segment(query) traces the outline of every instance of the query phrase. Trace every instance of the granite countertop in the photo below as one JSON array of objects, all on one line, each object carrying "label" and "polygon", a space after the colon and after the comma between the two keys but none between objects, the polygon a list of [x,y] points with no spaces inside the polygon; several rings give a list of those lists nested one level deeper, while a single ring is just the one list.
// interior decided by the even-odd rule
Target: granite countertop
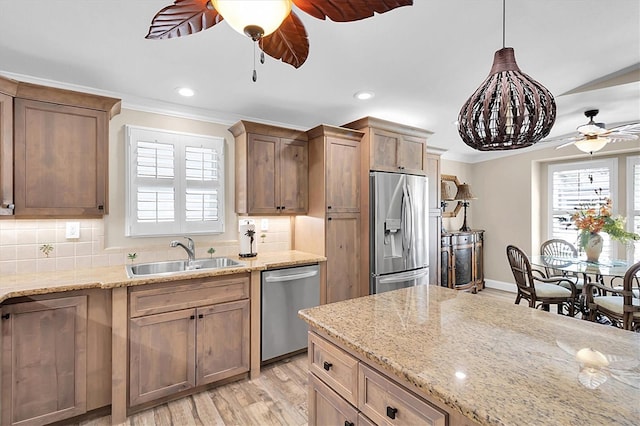
[{"label": "granite countertop", "polygon": [[[414,384],[419,392],[444,403],[450,408],[483,425],[611,425],[638,425],[640,421],[640,334],[530,308],[526,306],[434,286],[419,286],[301,310],[299,314],[310,326],[321,331],[383,371],[403,378]],[[610,377],[596,389],[588,389],[578,382],[580,367],[573,353],[583,348],[590,348],[622,360],[610,364],[621,371],[603,370]],[[635,387],[621,380],[635,380]]]},{"label": "granite countertop", "polygon": [[0,303],[10,298],[16,297],[92,288],[102,288],[106,289],[118,287],[151,284],[184,279],[196,278],[266,270],[326,261],[326,257],[299,251],[293,250],[269,253],[261,253],[253,258],[230,257],[241,262],[243,266],[220,269],[187,271],[165,276],[150,276],[139,278],[128,278],[123,265],[95,268],[80,269],[65,271],[34,273],[0,276]]}]

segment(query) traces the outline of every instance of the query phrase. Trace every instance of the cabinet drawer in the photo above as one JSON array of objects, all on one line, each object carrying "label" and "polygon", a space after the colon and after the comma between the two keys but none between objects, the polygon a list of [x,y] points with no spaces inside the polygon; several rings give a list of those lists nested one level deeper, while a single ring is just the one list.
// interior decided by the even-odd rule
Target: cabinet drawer
[{"label": "cabinet drawer", "polygon": [[447,414],[397,385],[389,379],[364,365],[360,363],[359,370],[359,394],[358,409],[375,423],[379,425],[432,425],[443,426],[447,425]]},{"label": "cabinet drawer", "polygon": [[452,238],[452,244],[455,245],[459,245],[470,244],[474,241],[474,237],[471,233],[466,235],[454,235]]},{"label": "cabinet drawer", "polygon": [[354,425],[359,424],[357,410],[313,374],[308,373],[309,389],[309,422],[310,426],[337,425]]},{"label": "cabinet drawer", "polygon": [[239,275],[216,277],[210,277],[177,281],[145,287],[131,288],[130,293],[130,318],[172,311],[244,299],[249,298],[249,276]]},{"label": "cabinet drawer", "polygon": [[309,332],[309,348],[308,352],[310,368],[310,371],[321,379],[341,396],[353,405],[357,405],[358,367],[358,360],[344,351],[331,344],[312,332]]}]

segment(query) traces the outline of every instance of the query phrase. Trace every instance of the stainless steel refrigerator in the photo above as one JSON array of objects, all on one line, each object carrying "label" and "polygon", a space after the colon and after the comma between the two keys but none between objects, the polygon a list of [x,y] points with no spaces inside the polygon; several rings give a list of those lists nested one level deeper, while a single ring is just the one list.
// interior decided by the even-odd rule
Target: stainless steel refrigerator
[{"label": "stainless steel refrigerator", "polygon": [[370,287],[371,294],[378,293],[416,285],[429,284],[428,233],[428,190],[427,177],[397,173],[370,172],[370,270],[371,274]]}]

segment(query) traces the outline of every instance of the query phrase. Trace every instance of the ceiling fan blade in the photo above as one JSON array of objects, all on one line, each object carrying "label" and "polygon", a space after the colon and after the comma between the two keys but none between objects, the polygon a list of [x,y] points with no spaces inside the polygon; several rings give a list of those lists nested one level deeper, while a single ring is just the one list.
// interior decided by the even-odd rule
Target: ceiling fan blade
[{"label": "ceiling fan blade", "polygon": [[297,7],[316,18],[324,20],[328,17],[331,20],[338,22],[348,22],[355,21],[371,17],[376,13],[381,14],[402,6],[406,6],[414,4],[412,0],[292,0]]},{"label": "ceiling fan blade", "polygon": [[610,131],[608,132],[615,132],[636,133],[640,133],[640,122],[634,122],[636,123],[631,123],[614,127],[608,130]]},{"label": "ceiling fan blade", "polygon": [[295,68],[299,68],[307,59],[309,52],[309,43],[306,30],[300,18],[292,11],[275,32],[261,39],[259,43],[262,50],[268,55],[291,65]]},{"label": "ceiling fan blade", "polygon": [[611,134],[605,137],[609,138],[612,142],[631,140],[635,140],[639,138],[639,136],[631,133],[616,132]]},{"label": "ceiling fan blade", "polygon": [[222,21],[223,17],[216,11],[208,0],[176,0],[173,5],[165,7],[154,16],[150,25],[149,32],[145,38],[150,39],[166,39],[184,36],[196,33],[209,28]]}]

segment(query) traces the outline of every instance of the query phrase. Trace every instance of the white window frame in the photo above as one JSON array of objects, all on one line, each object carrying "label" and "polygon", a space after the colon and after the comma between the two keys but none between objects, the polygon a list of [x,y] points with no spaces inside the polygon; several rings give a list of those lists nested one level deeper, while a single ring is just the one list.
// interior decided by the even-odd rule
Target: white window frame
[{"label": "white window frame", "polygon": [[[609,169],[609,196],[614,201],[612,214],[616,216],[618,209],[618,174],[617,159],[613,158],[604,158],[606,159],[590,160],[567,163],[552,164],[548,166],[548,173],[547,177],[548,187],[548,210],[547,214],[548,220],[547,239],[556,238],[553,233],[554,221],[553,223],[554,213],[553,195],[554,191],[553,184],[553,172],[597,168],[605,167]],[[606,257],[613,259],[617,258],[617,243],[612,242],[607,234],[603,233],[602,235],[605,242],[605,246],[602,253]],[[579,251],[577,240],[578,232],[576,232],[576,238],[567,241],[575,246]],[[565,212],[569,215],[573,212]]]},{"label": "white window frame", "polygon": [[[627,220],[626,227],[629,232],[640,233],[640,182],[635,181],[636,168],[640,174],[640,155],[627,157],[626,168],[627,208],[626,216]],[[635,241],[635,243],[627,246],[627,262],[632,263],[640,262],[640,241]]]},{"label": "white window frame", "polygon": [[[129,125],[125,125],[126,137],[126,179],[125,236],[130,237],[165,236],[176,235],[218,234],[224,232],[225,196],[225,169],[224,138]],[[137,177],[137,164],[136,149],[139,142],[145,142],[172,145],[174,154],[173,169],[173,178],[156,179]],[[143,222],[138,220],[137,201],[138,187],[144,185],[148,187],[159,186],[172,189],[174,193],[174,203],[173,220],[152,222]],[[186,163],[186,150],[193,147],[211,149],[217,154],[217,178],[202,182],[187,180]],[[187,220],[187,192],[192,189],[216,191],[216,198],[218,215],[216,220]]]}]

